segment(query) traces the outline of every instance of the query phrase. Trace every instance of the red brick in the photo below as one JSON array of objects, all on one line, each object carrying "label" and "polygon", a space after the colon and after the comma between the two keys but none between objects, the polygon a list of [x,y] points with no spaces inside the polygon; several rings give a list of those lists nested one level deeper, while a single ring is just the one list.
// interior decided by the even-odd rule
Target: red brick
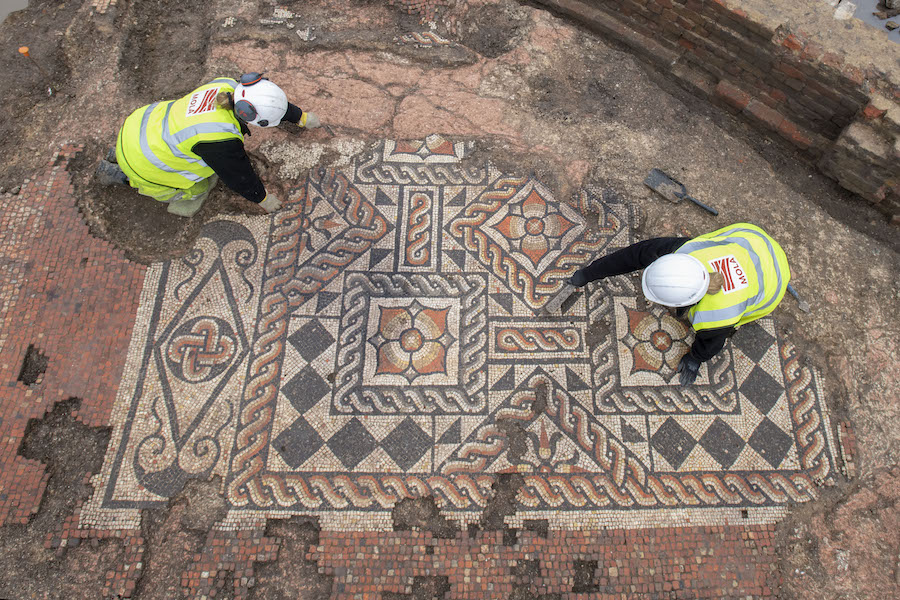
[{"label": "red brick", "polygon": [[811,60],[818,60],[822,55],[825,49],[820,45],[813,42],[809,42],[803,49],[800,55],[802,59]]},{"label": "red brick", "polygon": [[844,62],[842,57],[834,53],[827,52],[822,55],[822,62],[828,66],[839,69]]},{"label": "red brick", "polygon": [[881,118],[886,112],[886,110],[880,109],[873,105],[869,104],[863,109],[862,114],[865,119],[872,120]]},{"label": "red brick", "polygon": [[806,75],[796,68],[782,61],[775,62],[774,68],[779,71],[783,73],[789,77],[800,80],[806,79]]},{"label": "red brick", "polygon": [[859,69],[851,66],[847,67],[843,70],[843,74],[849,79],[858,85],[862,85],[865,80],[863,72]]},{"label": "red brick", "polygon": [[813,143],[812,139],[805,134],[801,128],[785,118],[778,126],[778,133],[793,144],[804,150],[810,147]]},{"label": "red brick", "polygon": [[803,48],[803,44],[797,36],[790,34],[782,42],[782,46],[783,46],[792,50],[797,51],[801,50]]},{"label": "red brick", "polygon": [[735,107],[739,110],[743,110],[748,105],[752,98],[750,95],[739,88],[728,82],[723,80],[718,83],[715,90],[716,95],[730,105]]},{"label": "red brick", "polygon": [[744,111],[768,127],[774,130],[778,130],[781,124],[784,120],[784,116],[780,113],[761,102],[752,99]]}]

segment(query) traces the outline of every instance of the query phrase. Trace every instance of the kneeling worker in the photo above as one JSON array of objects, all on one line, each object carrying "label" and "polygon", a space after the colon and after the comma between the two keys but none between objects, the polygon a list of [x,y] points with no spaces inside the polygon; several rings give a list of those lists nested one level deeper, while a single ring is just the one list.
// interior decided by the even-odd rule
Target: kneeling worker
[{"label": "kneeling worker", "polygon": [[687,386],[694,382],[702,362],[708,361],[722,349],[727,339],[742,325],[760,318],[772,312],[783,298],[790,280],[790,272],[785,253],[777,242],[756,225],[738,223],[695,238],[657,238],[637,243],[606,256],[575,272],[568,282],[577,287],[596,280],[645,268],[642,277],[643,294],[652,302],[678,309],[679,316],[685,313],[695,332],[695,339],[691,348],[679,363],[680,383]]},{"label": "kneeling worker", "polygon": [[240,82],[229,78],[218,78],[177,100],[150,104],[133,112],[120,129],[115,147],[97,169],[98,180],[105,184],[129,184],[142,194],[168,204],[168,212],[188,218],[198,211],[219,178],[231,189],[270,213],[282,206],[276,197],[267,194],[245,151],[243,135],[250,135],[248,124],[265,128],[276,127],[283,119],[309,129],[321,126],[318,117],[289,103],[283,90],[257,72],[241,76]]}]

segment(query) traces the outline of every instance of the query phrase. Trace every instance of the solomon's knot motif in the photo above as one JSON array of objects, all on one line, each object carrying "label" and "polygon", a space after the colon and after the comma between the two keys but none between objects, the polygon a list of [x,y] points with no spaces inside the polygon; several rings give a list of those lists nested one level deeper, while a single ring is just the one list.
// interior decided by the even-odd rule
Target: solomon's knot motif
[{"label": "solomon's knot motif", "polygon": [[206,381],[214,378],[227,368],[236,354],[237,345],[233,329],[227,322],[219,318],[203,316],[194,318],[178,327],[167,347],[166,354],[171,370],[180,379],[194,383]]}]

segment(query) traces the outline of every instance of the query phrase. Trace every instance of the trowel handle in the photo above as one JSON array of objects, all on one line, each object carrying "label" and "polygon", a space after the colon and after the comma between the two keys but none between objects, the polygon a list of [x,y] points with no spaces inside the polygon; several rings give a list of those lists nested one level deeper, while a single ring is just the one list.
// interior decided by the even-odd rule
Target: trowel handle
[{"label": "trowel handle", "polygon": [[715,216],[718,216],[718,211],[693,197],[689,195],[685,194],[684,198],[694,203],[702,208],[706,210]]},{"label": "trowel handle", "polygon": [[796,300],[800,301],[800,298],[798,292],[793,288],[794,287],[790,284],[787,285],[787,290]]}]

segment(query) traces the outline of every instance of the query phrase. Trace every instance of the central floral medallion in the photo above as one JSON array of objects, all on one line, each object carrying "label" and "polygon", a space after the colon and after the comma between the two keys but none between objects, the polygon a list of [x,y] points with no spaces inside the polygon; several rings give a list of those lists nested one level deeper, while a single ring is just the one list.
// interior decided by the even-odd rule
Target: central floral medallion
[{"label": "central floral medallion", "polygon": [[377,306],[379,312],[377,332],[367,340],[376,351],[376,362],[374,375],[399,375],[411,383],[422,376],[438,374],[446,375],[448,371],[448,351],[457,340],[448,330],[449,307],[439,308],[427,307],[414,300],[410,305],[403,307]]}]

